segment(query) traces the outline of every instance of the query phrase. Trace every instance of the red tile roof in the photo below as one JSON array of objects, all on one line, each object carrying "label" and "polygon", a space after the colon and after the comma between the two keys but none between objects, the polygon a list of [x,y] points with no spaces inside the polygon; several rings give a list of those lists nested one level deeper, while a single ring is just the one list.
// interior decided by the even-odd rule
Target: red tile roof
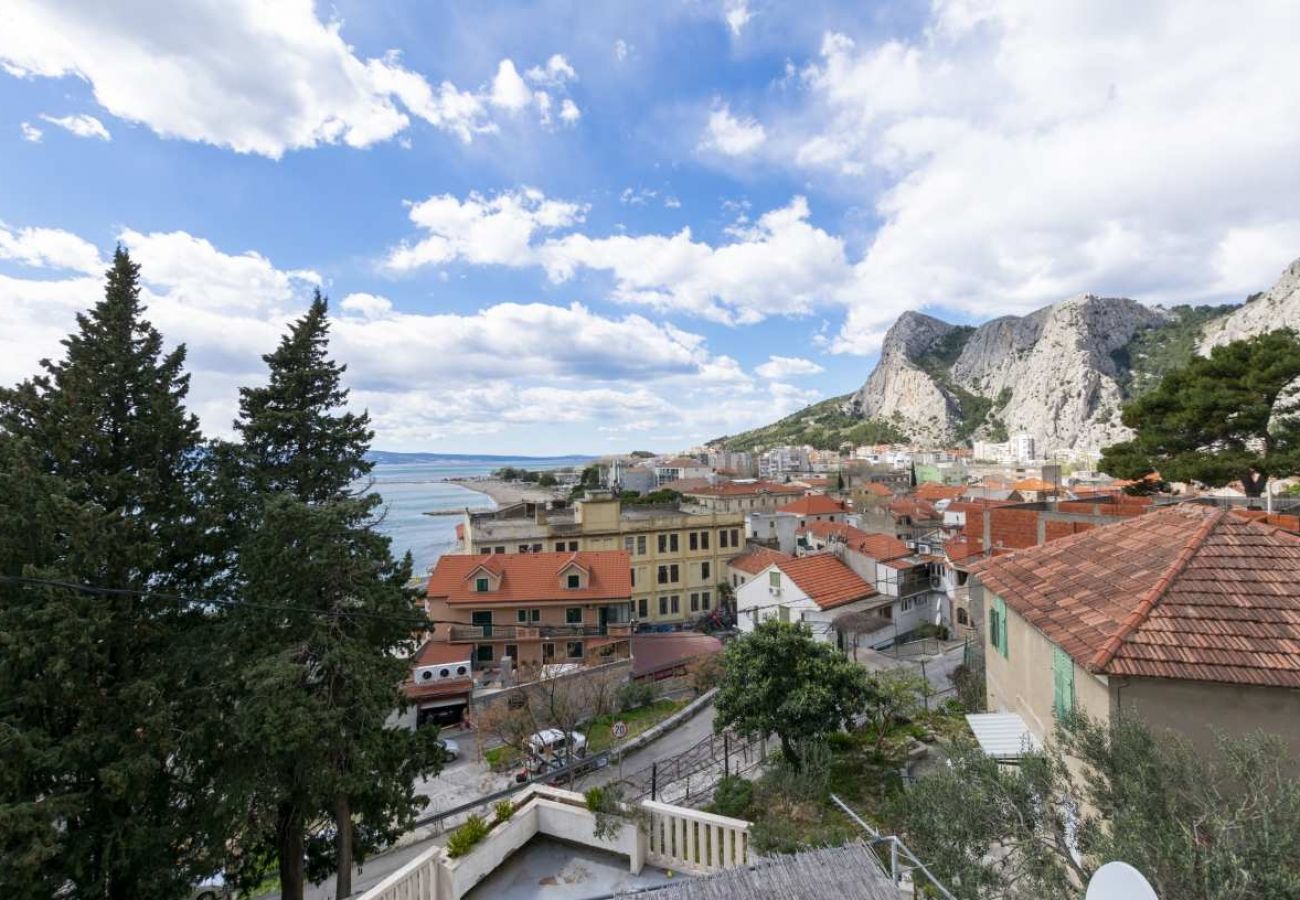
[{"label": "red tile roof", "polygon": [[823,494],[811,494],[778,508],[778,512],[786,513],[803,516],[835,514],[847,512],[847,507],[845,503],[833,499]]},{"label": "red tile roof", "polygon": [[785,561],[777,563],[778,568],[789,577],[820,609],[827,610],[877,595],[875,589],[835,556],[828,552]]},{"label": "red tile roof", "polygon": [[728,562],[729,566],[752,575],[757,574],[775,563],[785,560],[794,559],[792,555],[776,550],[765,548],[760,548],[733,558]]},{"label": "red tile roof", "polygon": [[702,488],[706,488],[710,486],[710,482],[708,478],[686,478],[669,481],[660,485],[655,490],[670,490],[678,493],[685,494],[696,491]]},{"label": "red tile roof", "polygon": [[823,520],[814,520],[798,528],[796,533],[806,533],[815,535],[822,538],[838,538],[846,542],[850,542],[869,537],[868,533],[860,529],[842,522],[834,522]]},{"label": "red tile roof", "polygon": [[[566,602],[630,598],[631,590],[629,555],[623,551],[584,551],[578,552],[474,555],[445,555],[440,558],[429,579],[427,596],[454,604],[469,603],[473,604],[553,601]],[[575,565],[588,573],[586,587],[579,589],[567,588],[563,577],[565,570]],[[481,592],[475,591],[475,573],[483,569],[500,579],[496,590]]]},{"label": "red tile roof", "polygon": [[880,482],[869,482],[862,488],[865,492],[884,498],[893,496],[893,493],[888,486]]},{"label": "red tile roof", "polygon": [[956,564],[960,565],[974,558],[983,557],[983,544],[981,538],[961,535],[947,541],[943,547],[948,560]]},{"label": "red tile roof", "polygon": [[1029,477],[1015,482],[1011,486],[1012,490],[1020,491],[1041,492],[1055,492],[1060,490],[1059,485],[1044,481],[1040,478]]},{"label": "red tile roof", "polygon": [[633,660],[632,673],[633,678],[649,675],[685,664],[696,658],[708,656],[720,652],[722,648],[721,641],[713,636],[690,632],[656,634],[633,634],[630,639],[630,648]]},{"label": "red tile roof", "polygon": [[890,513],[896,516],[907,516],[916,519],[927,520],[937,518],[939,514],[931,503],[925,500],[906,497],[902,497],[892,500],[887,507]]},{"label": "red tile roof", "polygon": [[1042,546],[972,565],[983,584],[1088,670],[1106,674],[1300,688],[1300,539],[1275,528],[1197,504],[1181,504],[1061,539]]},{"label": "red tile roof", "polygon": [[908,555],[910,551],[903,541],[892,535],[880,533],[867,533],[862,537],[850,542],[848,546],[853,550],[878,561],[892,559]]},{"label": "red tile roof", "polygon": [[806,493],[806,488],[796,485],[782,484],[764,481],[752,482],[726,482],[685,492],[692,496],[712,496],[721,497],[756,496],[764,493],[771,494],[800,496]]},{"label": "red tile roof", "polygon": [[934,501],[944,499],[954,500],[962,495],[965,488],[959,485],[949,486],[935,482],[924,482],[917,487],[914,493],[915,497],[922,500]]}]

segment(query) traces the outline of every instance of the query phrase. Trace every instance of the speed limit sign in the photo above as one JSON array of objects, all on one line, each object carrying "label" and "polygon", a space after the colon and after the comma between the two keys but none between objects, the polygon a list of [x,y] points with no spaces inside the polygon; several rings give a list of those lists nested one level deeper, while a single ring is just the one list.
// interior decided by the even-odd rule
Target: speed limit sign
[{"label": "speed limit sign", "polygon": [[620,720],[613,723],[612,728],[612,735],[614,739],[621,740],[627,736],[628,730],[626,722]]}]

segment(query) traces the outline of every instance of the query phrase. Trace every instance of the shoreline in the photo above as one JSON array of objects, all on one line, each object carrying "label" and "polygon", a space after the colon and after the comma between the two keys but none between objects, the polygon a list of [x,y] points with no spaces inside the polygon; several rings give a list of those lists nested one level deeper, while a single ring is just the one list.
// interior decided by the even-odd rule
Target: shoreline
[{"label": "shoreline", "polygon": [[561,498],[553,489],[520,482],[509,482],[498,479],[487,478],[467,479],[447,479],[448,482],[488,496],[499,506],[507,506],[521,502],[545,502]]}]

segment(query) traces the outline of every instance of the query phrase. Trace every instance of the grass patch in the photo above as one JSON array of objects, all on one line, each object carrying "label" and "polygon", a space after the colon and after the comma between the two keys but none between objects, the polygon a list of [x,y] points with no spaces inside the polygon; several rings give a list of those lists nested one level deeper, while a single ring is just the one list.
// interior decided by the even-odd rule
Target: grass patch
[{"label": "grass patch", "polygon": [[594,721],[587,735],[588,741],[588,753],[600,752],[620,742],[613,739],[612,728],[614,721],[624,721],[628,727],[628,733],[624,740],[632,738],[662,721],[685,706],[688,700],[660,700],[653,703],[620,713],[603,716]]}]

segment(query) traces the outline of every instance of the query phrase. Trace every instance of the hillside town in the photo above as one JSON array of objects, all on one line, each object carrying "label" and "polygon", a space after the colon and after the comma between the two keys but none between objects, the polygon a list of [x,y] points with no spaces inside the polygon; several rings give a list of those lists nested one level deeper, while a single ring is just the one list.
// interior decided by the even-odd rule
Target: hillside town
[{"label": "hillside town", "polygon": [[1044,0],[663,0],[657,3],[249,0],[106,4],[4,0],[0,15],[0,900],[1300,900],[1300,2]]}]

